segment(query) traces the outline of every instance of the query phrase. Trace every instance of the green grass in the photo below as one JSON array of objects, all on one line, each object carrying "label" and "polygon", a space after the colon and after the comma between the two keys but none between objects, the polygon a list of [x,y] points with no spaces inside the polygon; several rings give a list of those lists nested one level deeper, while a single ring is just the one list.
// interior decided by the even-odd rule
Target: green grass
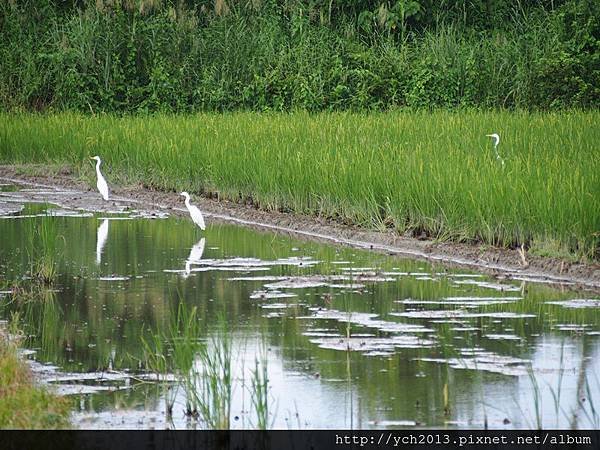
[{"label": "green grass", "polygon": [[232,394],[231,357],[231,340],[228,335],[224,318],[219,318],[220,331],[207,342],[201,342],[201,328],[196,306],[190,309],[181,301],[172,315],[168,332],[162,335],[154,334],[148,339],[142,338],[145,355],[144,359],[146,368],[155,373],[158,377],[173,373],[177,379],[176,386],[168,392],[167,381],[163,382],[163,390],[165,394],[167,417],[171,419],[178,387],[182,388],[185,395],[185,407],[184,412],[187,417],[200,420],[209,429],[228,429],[230,425],[230,414]]},{"label": "green grass", "polygon": [[30,272],[33,278],[44,285],[52,285],[58,274],[57,260],[60,258],[61,250],[59,246],[61,239],[64,241],[64,237],[60,236],[57,229],[56,222],[53,217],[48,217],[38,223],[30,222],[28,235],[29,241],[28,250],[31,267]]},{"label": "green grass", "polygon": [[[143,183],[154,188],[208,194],[235,201],[251,201],[260,209],[289,211],[320,216],[375,229],[393,228],[400,233],[427,233],[431,238],[505,246],[549,247],[546,242],[578,258],[598,258],[600,235],[600,113],[572,111],[549,113],[459,111],[455,112],[327,113],[260,114],[246,113],[119,117],[110,115],[90,116],[66,113],[52,115],[0,114],[0,162],[7,163],[71,164],[93,187],[95,174],[88,156],[99,154],[105,162],[102,168],[109,184]],[[502,139],[498,150],[507,163],[503,168],[495,158],[491,140],[484,135],[497,131]]]},{"label": "green grass", "polygon": [[28,367],[17,355],[17,346],[15,342],[8,339],[7,335],[0,332],[0,429],[46,429],[65,428],[69,427],[69,419],[70,403],[64,398],[59,398],[41,387],[35,385]]},{"label": "green grass", "polygon": [[268,429],[270,425],[269,420],[270,409],[269,392],[268,364],[267,351],[266,345],[262,345],[260,357],[256,356],[254,369],[251,372],[251,387],[250,392],[252,405],[256,415],[256,423],[255,428],[263,430]]}]

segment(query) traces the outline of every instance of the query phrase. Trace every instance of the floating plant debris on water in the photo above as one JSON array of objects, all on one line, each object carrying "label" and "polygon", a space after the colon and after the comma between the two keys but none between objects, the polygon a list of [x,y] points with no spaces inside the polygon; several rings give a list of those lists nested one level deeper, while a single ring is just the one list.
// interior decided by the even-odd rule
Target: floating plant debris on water
[{"label": "floating plant debris on water", "polygon": [[550,301],[546,304],[558,305],[562,306],[566,308],[600,308],[600,299],[571,299],[573,300],[557,301]]},{"label": "floating plant debris on water", "polygon": [[374,352],[385,352],[386,355],[391,354],[393,350],[400,348],[407,348],[414,349],[432,347],[434,346],[434,341],[410,335],[399,335],[386,338],[368,337],[356,337],[346,338],[341,336],[337,337],[322,337],[310,339],[311,343],[315,344],[324,349],[338,350],[343,351],[355,351],[362,352],[374,356]]}]

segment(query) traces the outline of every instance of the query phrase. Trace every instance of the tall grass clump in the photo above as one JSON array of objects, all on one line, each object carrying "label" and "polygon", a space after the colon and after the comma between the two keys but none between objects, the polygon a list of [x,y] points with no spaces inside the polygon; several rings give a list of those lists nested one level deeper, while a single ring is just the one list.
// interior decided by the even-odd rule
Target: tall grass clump
[{"label": "tall grass clump", "polygon": [[50,217],[46,217],[38,222],[29,222],[28,236],[29,242],[28,250],[31,268],[30,271],[33,279],[45,285],[49,285],[53,284],[58,274],[58,260],[61,255],[60,241],[63,237],[58,234],[58,228],[54,219]]},{"label": "tall grass clump", "polygon": [[173,410],[179,385],[179,383],[173,383],[169,378],[172,368],[168,356],[165,339],[162,334],[151,334],[148,336],[142,334],[140,338],[143,350],[143,361],[145,368],[156,375],[156,381],[160,384],[165,404],[165,413],[168,421],[172,421]]},{"label": "tall grass clump", "polygon": [[46,429],[67,428],[70,424],[69,417],[70,405],[67,399],[58,397],[42,387],[35,385],[35,381],[26,363],[18,357],[18,345],[19,341],[16,334],[5,329],[0,329],[0,429]]},{"label": "tall grass clump", "polygon": [[[200,326],[197,315],[196,307],[190,309],[181,301],[175,310],[171,312],[171,319],[166,332],[151,335],[142,337],[145,367],[157,375],[157,379],[162,382],[167,418],[171,419],[177,393],[180,388],[185,392],[185,405],[184,412],[187,416],[197,418],[199,414],[199,407],[196,394],[198,378],[196,364],[197,355],[203,345],[200,339]],[[169,377],[170,373],[174,375],[176,380],[174,386]]]},{"label": "tall grass clump", "polygon": [[[106,162],[108,183],[138,183],[164,190],[184,190],[234,201],[250,201],[263,210],[282,210],[324,217],[369,228],[392,229],[401,234],[426,234],[435,239],[482,243],[508,247],[524,245],[532,250],[555,248],[574,257],[597,259],[600,239],[600,163],[597,146],[600,141],[599,113],[578,111],[546,113],[506,112],[486,112],[467,110],[458,112],[328,113],[259,114],[251,113],[201,114],[182,116],[160,115],[139,117],[91,116],[69,113],[43,116],[0,114],[0,161],[4,163],[70,163],[92,181],[94,174],[87,157],[99,153]],[[501,166],[493,156],[492,141],[484,135],[497,131],[502,138],[499,149],[507,165]]]},{"label": "tall grass clump", "polygon": [[[144,349],[146,368],[154,372],[162,383],[166,406],[167,418],[171,418],[178,390],[182,388],[185,398],[184,414],[190,418],[198,420],[209,429],[229,429],[232,396],[231,341],[223,319],[219,320],[220,330],[205,343],[201,338],[201,329],[196,307],[190,309],[181,301],[172,315],[170,323],[166,332],[142,338]],[[175,375],[175,383],[169,380],[169,374]]]}]

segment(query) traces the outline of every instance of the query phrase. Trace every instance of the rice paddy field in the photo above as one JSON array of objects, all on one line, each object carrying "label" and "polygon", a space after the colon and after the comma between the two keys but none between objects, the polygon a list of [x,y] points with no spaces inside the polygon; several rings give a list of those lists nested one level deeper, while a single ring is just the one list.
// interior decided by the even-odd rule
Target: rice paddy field
[{"label": "rice paddy field", "polygon": [[[100,155],[105,163],[102,169],[110,184],[140,183],[163,190],[181,190],[252,204],[264,210],[280,210],[320,216],[374,229],[393,229],[400,233],[423,234],[435,239],[509,246],[525,246],[538,254],[597,260],[600,237],[600,112],[573,111],[546,113],[461,111],[457,112],[425,112],[285,114],[259,113],[130,116],[63,114],[0,114],[0,163],[63,163],[71,165],[94,186],[89,156]],[[497,149],[505,164],[497,160],[489,133],[498,133],[502,139]]]},{"label": "rice paddy field", "polygon": [[[443,264],[298,238],[289,234],[241,227],[207,213],[207,228],[200,230],[181,209],[119,196],[104,200],[94,188],[96,175],[89,156],[100,155],[109,186],[141,184],[161,190],[180,190],[254,205],[267,211],[282,210],[324,217],[367,228],[428,235],[435,239],[511,246],[525,244],[530,251],[586,260],[597,258],[599,197],[596,113],[469,113],[317,114],[249,114],[125,117],[76,115],[0,115],[0,162],[10,164],[40,163],[50,173],[65,164],[92,189],[73,183],[58,186],[0,176],[0,330],[20,330],[21,341],[0,357],[0,382],[3,358],[12,367],[27,361],[22,370],[40,390],[9,404],[0,388],[0,427],[71,427],[81,429],[430,429],[598,429],[600,385],[600,297],[574,283],[554,284],[526,274],[488,275]],[[502,137],[497,149],[487,135],[494,131]],[[57,410],[43,423],[47,403]],[[17,420],[15,403],[29,422]]]},{"label": "rice paddy field", "polygon": [[[84,429],[387,429],[599,429],[598,401],[600,394],[600,297],[589,292],[558,288],[523,277],[497,278],[440,264],[308,241],[210,220],[202,233],[190,220],[120,200],[96,203],[98,193],[7,184],[0,185],[0,327],[22,330],[18,353],[44,392],[58,397],[61,415],[51,413],[45,426]],[[35,407],[21,396],[8,404],[0,388],[0,427],[39,428],[47,407]],[[80,200],[70,208],[61,204],[69,196]],[[0,345],[0,382],[3,378],[2,349]],[[32,422],[16,422],[22,414]],[[16,361],[16,347],[9,362]]]}]

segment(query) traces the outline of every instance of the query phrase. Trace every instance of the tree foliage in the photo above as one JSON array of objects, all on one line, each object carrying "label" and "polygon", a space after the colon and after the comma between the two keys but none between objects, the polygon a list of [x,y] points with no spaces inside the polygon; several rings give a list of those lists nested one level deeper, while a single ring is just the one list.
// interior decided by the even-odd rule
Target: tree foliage
[{"label": "tree foliage", "polygon": [[600,99],[600,6],[593,0],[393,0],[8,0],[0,4],[0,100],[4,109],[65,109],[125,112],[222,110],[247,109],[308,110],[458,107],[510,107],[529,108],[597,107]]}]

